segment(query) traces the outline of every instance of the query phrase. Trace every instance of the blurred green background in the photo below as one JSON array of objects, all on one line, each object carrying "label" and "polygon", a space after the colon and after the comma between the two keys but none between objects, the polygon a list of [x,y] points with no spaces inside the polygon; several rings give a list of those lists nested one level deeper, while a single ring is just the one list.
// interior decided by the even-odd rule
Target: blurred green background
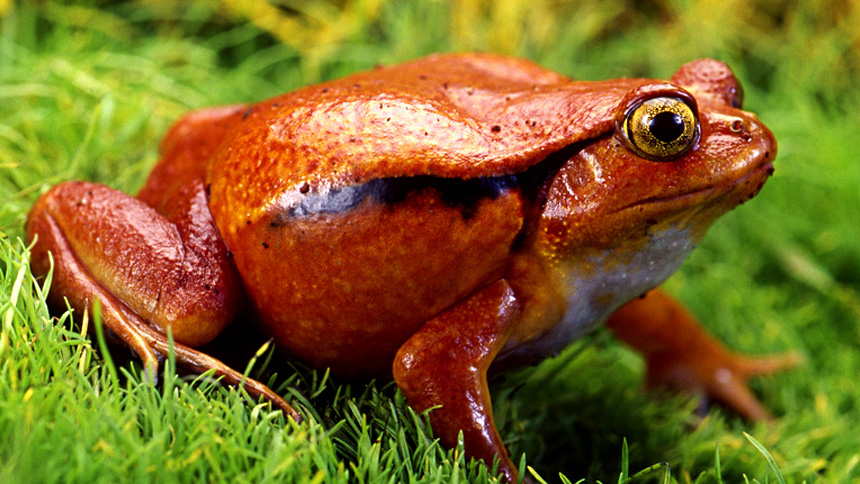
[{"label": "blurred green background", "polygon": [[[628,440],[630,472],[668,461],[678,482],[777,481],[775,470],[741,433],[747,430],[765,445],[788,482],[855,482],[860,476],[860,387],[860,171],[856,141],[860,126],[860,0],[608,0],[600,2],[569,0],[376,0],[28,1],[0,0],[0,231],[3,235],[0,363],[0,482],[220,481],[261,482],[268,480],[373,482],[480,480],[488,477],[428,442],[426,426],[412,417],[391,385],[321,381],[322,373],[275,366],[283,377],[273,381],[301,396],[319,419],[302,431],[215,386],[203,385],[180,392],[202,400],[171,407],[167,382],[155,389],[140,382],[133,363],[124,363],[119,378],[65,318],[49,326],[39,295],[22,278],[25,253],[18,242],[29,206],[49,186],[67,179],[90,179],[133,193],[157,158],[158,141],[171,123],[188,110],[210,105],[260,100],[306,84],[439,51],[489,51],[526,57],[579,80],[643,76],[665,78],[690,59],[713,56],[730,64],[746,90],[746,105],[772,129],[780,143],[775,175],[757,198],[721,219],[681,271],[667,283],[728,346],[750,353],[798,351],[806,358],[800,369],[754,381],[754,389],[779,418],[773,425],[747,423],[716,407],[703,419],[694,415],[695,401],[682,397],[645,395],[640,388],[642,365],[637,356],[600,332],[556,359],[495,384],[497,420],[516,459],[525,451],[528,463],[550,482],[562,471],[569,479],[615,481],[622,470],[622,439]],[[217,420],[206,407],[224,410]]]}]

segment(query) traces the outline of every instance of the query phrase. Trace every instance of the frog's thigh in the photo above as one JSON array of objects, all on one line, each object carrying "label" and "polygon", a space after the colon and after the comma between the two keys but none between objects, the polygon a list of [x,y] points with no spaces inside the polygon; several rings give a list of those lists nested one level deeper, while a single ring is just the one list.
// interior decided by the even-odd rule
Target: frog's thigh
[{"label": "frog's thigh", "polygon": [[48,274],[53,257],[54,269],[49,299],[54,306],[63,307],[65,298],[81,313],[97,300],[101,303],[103,323],[138,354],[149,371],[157,371],[157,357],[166,355],[169,349],[165,333],[169,326],[174,336],[177,360],[199,372],[213,367],[230,381],[241,380],[241,376],[222,364],[184,346],[201,344],[212,339],[235,314],[241,293],[238,280],[216,260],[205,263],[200,268],[189,268],[207,253],[196,246],[206,239],[199,223],[180,229],[139,200],[101,185],[81,182],[67,182],[54,187],[37,201],[30,213],[27,225],[28,236],[37,238],[32,253],[33,270],[38,275]]},{"label": "frog's thigh", "polygon": [[493,422],[492,411],[486,377],[487,369],[507,339],[520,313],[520,306],[507,282],[502,280],[490,285],[429,321],[400,348],[394,362],[394,379],[411,406],[418,411],[439,406],[429,414],[434,432],[447,447],[456,446],[459,431],[463,431],[465,451],[471,456],[482,459],[489,464],[498,454],[501,469],[512,483],[516,481],[516,469],[510,459]]},{"label": "frog's thigh", "polygon": [[619,338],[640,352],[646,358],[649,386],[662,385],[676,387],[686,391],[701,393],[728,406],[741,415],[752,420],[764,420],[770,418],[769,413],[748,388],[746,381],[750,376],[774,372],[797,364],[797,357],[792,355],[758,358],[752,358],[733,353],[704,330],[695,318],[676,300],[659,290],[653,290],[643,297],[635,299],[619,309],[608,319],[607,324]]},{"label": "frog's thigh", "polygon": [[[192,346],[206,343],[216,336],[238,309],[237,282],[230,280],[229,275],[217,261],[201,261],[181,236],[182,231],[141,201],[115,190],[99,185],[81,182],[69,182],[57,186],[37,201],[28,220],[28,233],[40,237],[34,253],[44,271],[46,251],[51,250],[58,264],[54,278],[57,295],[75,296],[83,287],[83,279],[90,278],[107,293],[119,300],[132,312],[164,333],[170,327],[177,342]],[[91,299],[94,293],[80,298]]]},{"label": "frog's thigh", "polygon": [[[78,312],[88,308],[95,299],[101,302],[103,323],[139,355],[150,372],[157,371],[157,353],[164,357],[172,348],[179,363],[197,372],[212,370],[230,384],[242,384],[253,396],[266,398],[298,421],[299,416],[289,404],[263,384],[247,378],[217,360],[181,344],[198,344],[212,338],[236,313],[241,295],[238,277],[225,260],[226,249],[204,246],[218,239],[214,227],[204,223],[206,216],[176,213],[176,220],[185,220],[179,228],[135,198],[100,185],[78,182],[68,182],[57,186],[38,200],[30,214],[26,231],[37,239],[32,252],[34,273],[45,275],[50,267],[49,251],[54,263],[52,288],[49,296],[53,304],[62,306],[64,296]],[[186,198],[188,211],[200,207],[202,189],[200,195]],[[176,344],[171,348],[163,332],[168,326],[174,331]]]}]

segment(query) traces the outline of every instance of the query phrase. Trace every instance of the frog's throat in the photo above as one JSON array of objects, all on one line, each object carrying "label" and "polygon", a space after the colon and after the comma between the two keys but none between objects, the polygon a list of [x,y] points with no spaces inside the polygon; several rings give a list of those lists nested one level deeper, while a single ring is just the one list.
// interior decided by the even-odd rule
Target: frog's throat
[{"label": "frog's throat", "polygon": [[567,307],[561,320],[545,333],[530,341],[512,341],[499,357],[510,362],[533,361],[553,355],[600,324],[621,305],[659,285],[677,270],[696,245],[699,239],[692,227],[670,227],[648,233],[641,244],[637,243],[627,249],[621,247],[605,248],[580,257],[559,262],[554,274],[567,303]]}]

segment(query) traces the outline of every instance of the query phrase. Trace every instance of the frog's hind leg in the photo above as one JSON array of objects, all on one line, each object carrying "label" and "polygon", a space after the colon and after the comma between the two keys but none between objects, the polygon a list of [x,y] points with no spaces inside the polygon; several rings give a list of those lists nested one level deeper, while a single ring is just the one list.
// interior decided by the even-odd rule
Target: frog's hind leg
[{"label": "frog's hind leg", "polygon": [[669,386],[696,393],[724,404],[745,418],[752,420],[770,420],[772,417],[747,386],[747,379],[753,376],[771,373],[795,366],[800,360],[796,353],[759,358],[740,355],[731,351],[704,331],[696,319],[678,302],[658,289],[641,298],[635,299],[619,309],[608,319],[607,324],[619,338],[639,351],[646,358],[648,386]]},{"label": "frog's hind leg", "polygon": [[169,220],[138,199],[100,185],[81,182],[67,182],[54,187],[37,201],[28,218],[27,232],[34,241],[31,264],[36,275],[48,274],[53,260],[53,275],[49,303],[62,308],[65,298],[76,311],[92,310],[92,301],[99,300],[104,325],[138,354],[149,374],[157,374],[158,360],[168,354],[169,346],[165,334],[169,328],[174,336],[176,361],[199,372],[213,369],[229,383],[243,384],[252,395],[265,397],[294,417],[298,415],[285,401],[259,382],[248,379],[220,362],[190,348],[210,341],[233,319],[242,303],[243,294],[240,281],[205,207],[205,196],[201,184],[189,184],[185,193],[178,193],[174,216]]}]

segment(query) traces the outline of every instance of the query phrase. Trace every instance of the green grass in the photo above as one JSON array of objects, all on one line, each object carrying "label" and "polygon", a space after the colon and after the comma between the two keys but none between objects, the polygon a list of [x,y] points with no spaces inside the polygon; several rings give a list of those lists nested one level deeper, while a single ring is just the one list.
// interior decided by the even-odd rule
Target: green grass
[{"label": "green grass", "polygon": [[796,350],[806,357],[802,368],[754,381],[754,389],[779,418],[773,425],[746,423],[718,407],[699,419],[694,399],[641,392],[642,364],[636,355],[600,331],[558,357],[494,383],[496,418],[510,449],[549,482],[580,480],[652,482],[668,475],[679,482],[853,482],[860,478],[860,387],[860,215],[860,167],[855,140],[860,124],[860,7],[847,2],[687,1],[601,2],[358,1],[348,3],[349,16],[324,1],[292,2],[280,12],[282,24],[272,23],[252,8],[262,1],[18,2],[0,17],[0,196],[0,394],[0,482],[487,482],[487,468],[465,461],[461,452],[436,445],[422,415],[415,415],[387,382],[347,382],[283,361],[269,350],[253,370],[301,405],[312,418],[299,427],[207,377],[177,376],[167,363],[157,386],[143,382],[139,367],[117,348],[101,352],[97,337],[84,337],[68,313],[50,316],[27,268],[27,249],[19,242],[26,213],[39,193],[61,180],[87,178],[133,193],[157,158],[157,144],[170,123],[188,110],[209,105],[261,99],[312,82],[437,51],[481,49],[521,55],[580,79],[641,75],[668,77],[682,62],[710,55],[730,62],[746,88],[747,104],[775,133],[780,145],[776,174],[757,198],[722,219],[678,274],[667,283],[729,347],[755,354]]}]

